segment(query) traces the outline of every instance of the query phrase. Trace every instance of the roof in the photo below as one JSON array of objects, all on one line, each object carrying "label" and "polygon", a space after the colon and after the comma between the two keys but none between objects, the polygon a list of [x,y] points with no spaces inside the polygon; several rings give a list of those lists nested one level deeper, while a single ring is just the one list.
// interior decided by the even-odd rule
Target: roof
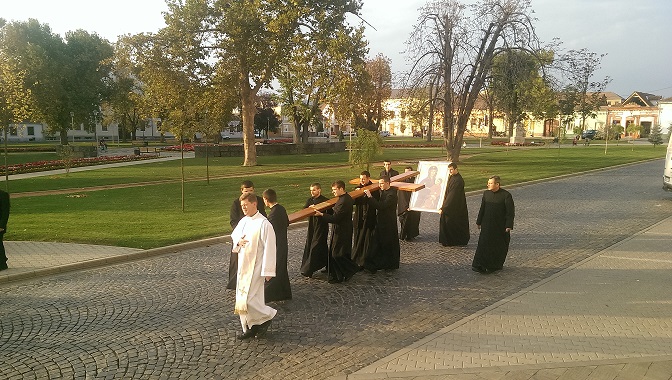
[{"label": "roof", "polygon": [[636,91],[635,90],[623,103],[624,106],[629,105],[644,107],[657,107],[658,103],[662,98],[662,96]]}]

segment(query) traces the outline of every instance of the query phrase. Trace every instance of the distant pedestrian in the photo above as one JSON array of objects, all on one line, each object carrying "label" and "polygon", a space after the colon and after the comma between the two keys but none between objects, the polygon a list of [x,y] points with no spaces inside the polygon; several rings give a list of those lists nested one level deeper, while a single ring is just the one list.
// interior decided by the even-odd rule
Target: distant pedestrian
[{"label": "distant pedestrian", "polygon": [[444,246],[462,246],[467,245],[470,239],[468,212],[464,187],[465,187],[464,181],[458,170],[456,163],[451,162],[448,166],[450,175],[448,181],[442,206],[439,210],[440,215],[439,232],[439,241]]},{"label": "distant pedestrian", "polygon": [[329,246],[329,260],[327,265],[329,278],[329,283],[339,283],[347,280],[359,270],[358,266],[351,260],[353,231],[352,211],[353,213],[353,199],[345,190],[345,183],[340,180],[333,183],[331,187],[333,195],[338,198],[333,207],[333,214],[331,215],[316,210],[315,215],[319,216],[329,223],[334,224]]},{"label": "distant pedestrian", "polygon": [[[322,218],[314,215],[309,218],[306,240],[300,272],[305,277],[312,277],[314,272],[326,267],[328,259],[328,246],[327,242],[329,231],[329,224]],[[303,207],[306,208],[328,201],[328,198],[321,194],[322,189],[320,183],[313,183],[310,187],[310,196]],[[328,214],[334,213],[330,208],[324,212]]]},{"label": "distant pedestrian", "polygon": [[7,229],[8,220],[10,212],[10,198],[8,193],[0,189],[0,270],[8,269],[7,260],[6,254],[4,246],[4,235]]},{"label": "distant pedestrian", "polygon": [[[398,191],[397,195],[398,197],[397,213],[400,225],[399,238],[402,240],[410,241],[419,236],[419,227],[421,212],[410,210],[410,201],[412,193],[408,191]],[[403,182],[414,183],[416,177],[410,177]],[[413,171],[412,167],[409,166],[405,168],[405,172]]]},{"label": "distant pedestrian", "polygon": [[[236,198],[231,205],[230,214],[230,223],[232,230],[235,229],[240,220],[245,216],[241,206],[239,198]],[[227,285],[227,289],[236,289],[237,254],[232,252],[230,257],[229,270],[229,280]],[[240,190],[241,194],[250,193],[254,193],[254,185],[252,181],[246,180],[241,182]],[[266,215],[264,204],[262,197],[257,196],[257,207],[259,212],[265,217]]]},{"label": "distant pedestrian", "polygon": [[277,202],[277,193],[272,189],[268,189],[263,192],[262,197],[265,205],[269,207],[269,210],[267,218],[273,227],[276,239],[276,276],[266,282],[265,291],[265,302],[278,301],[291,299],[292,295],[287,266],[288,258],[288,243],[287,232],[289,224],[289,219],[285,208]]},{"label": "distant pedestrian", "polygon": [[277,311],[265,304],[264,293],[264,283],[275,276],[276,264],[276,246],[275,235],[272,225],[257,209],[257,197],[252,193],[243,193],[240,198],[241,207],[245,216],[241,220],[232,233],[233,252],[237,253],[238,258],[236,295],[234,312],[240,316],[243,334],[237,337],[242,340],[261,335],[265,333]]},{"label": "distant pedestrian", "polygon": [[491,273],[502,268],[507,255],[510,241],[510,232],[513,228],[515,213],[514,201],[510,193],[500,187],[500,176],[491,176],[487,184],[488,189],[484,193],[476,223],[480,231],[478,246],[472,264],[472,269],[482,273]]}]

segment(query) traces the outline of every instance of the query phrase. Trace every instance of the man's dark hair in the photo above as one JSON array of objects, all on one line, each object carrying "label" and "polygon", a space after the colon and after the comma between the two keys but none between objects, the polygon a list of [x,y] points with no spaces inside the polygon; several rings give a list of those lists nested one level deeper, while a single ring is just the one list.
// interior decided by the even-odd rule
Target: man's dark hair
[{"label": "man's dark hair", "polygon": [[364,175],[368,177],[371,177],[370,172],[365,170],[366,171],[362,171],[360,174],[360,175]]},{"label": "man's dark hair", "polygon": [[391,165],[391,160],[387,159],[384,159],[383,163],[390,163]]},{"label": "man's dark hair", "polygon": [[316,182],[313,183],[309,186],[311,187],[315,187],[321,189],[321,187],[320,183]]},{"label": "man's dark hair", "polygon": [[457,169],[457,164],[453,162],[452,162],[448,164],[448,167],[452,167],[453,169]]},{"label": "man's dark hair", "polygon": [[499,176],[498,175],[494,175],[490,177],[489,178],[489,179],[493,179],[495,184],[501,184],[501,180]]},{"label": "man's dark hair", "polygon": [[253,188],[254,186],[252,181],[248,180],[245,180],[241,182],[241,189],[246,188]]},{"label": "man's dark hair", "polygon": [[338,181],[333,182],[331,186],[333,187],[335,186],[336,188],[345,189],[345,185],[344,181],[340,180],[336,180]]},{"label": "man's dark hair", "polygon": [[276,203],[277,201],[277,194],[275,190],[271,189],[268,189],[264,191],[262,195],[264,199],[271,203]]},{"label": "man's dark hair", "polygon": [[408,166],[404,168],[407,169],[408,169],[412,171],[413,169],[413,167],[412,166]]},{"label": "man's dark hair", "polygon": [[243,201],[246,200],[251,203],[257,203],[257,196],[253,193],[244,193],[239,197],[239,201]]}]

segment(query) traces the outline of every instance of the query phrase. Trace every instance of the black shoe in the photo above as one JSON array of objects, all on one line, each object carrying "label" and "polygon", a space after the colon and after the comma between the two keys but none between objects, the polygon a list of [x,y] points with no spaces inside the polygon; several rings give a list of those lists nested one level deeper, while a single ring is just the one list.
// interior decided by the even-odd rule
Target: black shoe
[{"label": "black shoe", "polygon": [[253,326],[249,328],[246,332],[242,334],[237,337],[239,340],[243,340],[251,338],[256,336],[258,331],[259,325],[253,325]]},{"label": "black shoe", "polygon": [[256,336],[259,337],[263,337],[266,333],[271,324],[271,321],[273,320],[269,320],[259,325],[258,324],[258,328]]},{"label": "black shoe", "polygon": [[364,268],[363,270],[367,273],[371,274],[375,274],[377,273],[377,269],[372,269]]},{"label": "black shoe", "polygon": [[323,273],[327,273],[327,268],[326,267],[324,268],[319,272]]},{"label": "black shoe", "polygon": [[486,273],[487,271],[487,269],[485,269],[479,266],[472,266],[472,270],[476,272],[482,273]]},{"label": "black shoe", "polygon": [[343,279],[333,278],[329,278],[328,281],[328,283],[332,284],[336,283],[340,283],[343,282]]},{"label": "black shoe", "polygon": [[1,265],[0,266],[0,270],[4,270],[8,269],[8,268],[7,264],[3,264]]},{"label": "black shoe", "polygon": [[301,272],[301,275],[308,278],[312,278],[312,273],[305,273]]}]

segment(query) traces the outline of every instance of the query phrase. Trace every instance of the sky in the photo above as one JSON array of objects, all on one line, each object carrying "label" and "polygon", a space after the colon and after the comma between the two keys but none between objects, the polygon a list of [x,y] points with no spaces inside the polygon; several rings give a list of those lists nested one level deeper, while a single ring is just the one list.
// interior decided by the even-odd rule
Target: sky
[{"label": "sky", "polygon": [[[672,13],[672,0],[652,0],[636,2],[631,0],[531,0],[536,30],[541,42],[549,42],[556,37],[562,42],[562,49],[586,49],[599,54],[607,53],[594,79],[599,80],[609,76],[612,80],[606,89],[626,98],[635,90],[668,97],[672,97],[672,50],[669,40],[672,36],[672,22],[668,21]],[[49,25],[53,32],[63,35],[68,31],[80,29],[95,33],[113,42],[121,35],[145,32],[155,32],[165,25],[162,13],[168,10],[164,0],[117,0],[113,1],[87,0],[25,0],[11,1],[3,0],[0,4],[0,17],[9,20],[24,21],[31,17]],[[419,8],[426,4],[427,0],[363,0],[362,17],[373,27],[367,27],[366,36],[369,41],[370,57],[382,53],[391,60],[393,73],[399,74],[408,69],[406,57],[403,53],[408,38],[419,15]],[[472,0],[462,0],[468,4]]]}]

